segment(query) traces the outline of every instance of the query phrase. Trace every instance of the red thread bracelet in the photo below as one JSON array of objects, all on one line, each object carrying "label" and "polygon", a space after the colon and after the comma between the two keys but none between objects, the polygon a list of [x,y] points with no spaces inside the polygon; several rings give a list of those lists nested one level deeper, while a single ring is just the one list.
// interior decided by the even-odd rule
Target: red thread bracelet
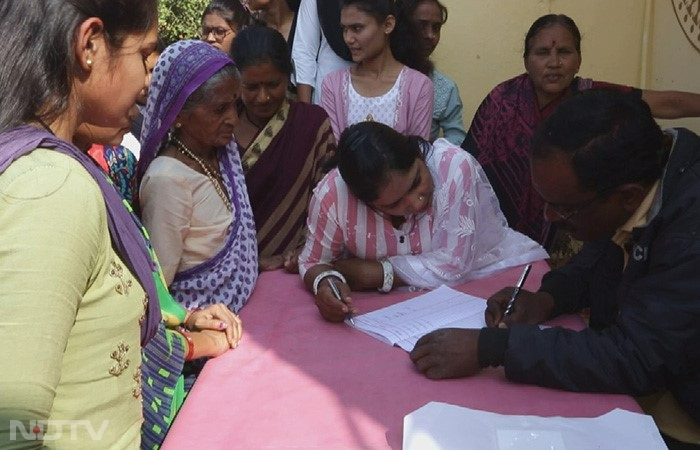
[{"label": "red thread bracelet", "polygon": [[188,313],[183,323],[184,327],[185,328],[191,330],[193,329],[189,326],[188,321],[191,319],[195,312],[197,312],[201,310],[202,309],[198,307],[190,311],[188,311]]}]

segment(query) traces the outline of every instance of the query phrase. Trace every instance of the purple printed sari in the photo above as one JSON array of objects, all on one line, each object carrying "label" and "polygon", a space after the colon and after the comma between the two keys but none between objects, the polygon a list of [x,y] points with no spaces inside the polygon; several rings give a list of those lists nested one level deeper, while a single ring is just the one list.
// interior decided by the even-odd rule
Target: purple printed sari
[{"label": "purple printed sari", "polygon": [[[246,303],[253,290],[258,275],[256,232],[237,147],[233,140],[220,153],[219,167],[233,208],[232,217],[223,248],[209,260],[190,269],[177,273],[169,288],[172,296],[188,309],[222,302],[236,313]],[[137,170],[139,180],[160,151],[175,120],[189,96],[208,79],[226,65],[233,64],[226,54],[201,41],[189,40],[174,43],[162,53],[154,70],[146,108],[141,138],[141,157]]]},{"label": "purple printed sari", "polygon": [[544,219],[544,202],[531,184],[529,155],[531,150],[532,140],[538,125],[556,109],[562,101],[579,91],[588,89],[613,88],[627,92],[636,91],[638,96],[640,91],[624,86],[594,81],[590,79],[576,77],[569,88],[558,97],[543,108],[539,107],[534,85],[526,73],[497,85],[481,103],[474,117],[462,147],[476,157],[484,170],[498,198],[502,210],[510,227],[532,238],[547,248],[551,243],[555,231],[553,225]]}]

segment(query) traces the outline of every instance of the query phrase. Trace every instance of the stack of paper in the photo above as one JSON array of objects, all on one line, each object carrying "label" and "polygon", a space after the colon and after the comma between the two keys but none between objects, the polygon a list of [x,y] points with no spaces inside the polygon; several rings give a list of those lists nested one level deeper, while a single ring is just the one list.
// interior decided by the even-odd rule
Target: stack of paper
[{"label": "stack of paper", "polygon": [[404,417],[403,450],[591,450],[618,450],[622,449],[649,450],[667,449],[652,418],[645,415],[617,409],[596,418],[576,418],[502,415],[436,402],[432,402]]},{"label": "stack of paper", "polygon": [[434,290],[409,300],[362,315],[354,317],[354,326],[364,332],[391,345],[397,345],[407,351],[411,351],[420,337],[434,330],[441,328],[470,328],[479,329],[485,327],[485,315],[486,303],[485,299],[476,297],[457,291],[446,286],[442,286]]}]

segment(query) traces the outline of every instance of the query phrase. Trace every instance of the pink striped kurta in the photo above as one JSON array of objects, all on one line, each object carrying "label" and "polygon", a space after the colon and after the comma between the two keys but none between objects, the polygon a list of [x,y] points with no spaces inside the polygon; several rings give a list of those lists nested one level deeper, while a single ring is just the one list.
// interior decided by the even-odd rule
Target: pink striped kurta
[{"label": "pink striped kurta", "polygon": [[309,206],[308,235],[306,245],[299,259],[301,275],[316,264],[332,262],[343,257],[356,257],[372,260],[388,257],[394,268],[395,274],[410,285],[423,288],[433,288],[443,284],[452,285],[487,276],[502,269],[546,258],[547,254],[536,242],[508,227],[492,188],[478,163],[471,155],[443,139],[438,139],[425,161],[435,185],[431,207],[420,215],[407,217],[407,221],[398,229],[393,228],[390,222],[351,194],[337,169],[332,170],[317,186]]}]

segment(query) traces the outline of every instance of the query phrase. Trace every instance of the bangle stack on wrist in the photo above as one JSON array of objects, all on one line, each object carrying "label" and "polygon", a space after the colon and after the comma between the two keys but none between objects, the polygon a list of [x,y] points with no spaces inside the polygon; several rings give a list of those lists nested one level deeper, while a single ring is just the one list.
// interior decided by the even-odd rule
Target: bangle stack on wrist
[{"label": "bangle stack on wrist", "polygon": [[394,281],[394,276],[393,267],[391,263],[385,258],[378,261],[381,265],[383,270],[383,281],[382,286],[378,288],[378,291],[382,293],[389,293],[393,287]]},{"label": "bangle stack on wrist", "polygon": [[320,282],[325,278],[330,277],[328,276],[333,276],[339,279],[344,283],[347,284],[345,277],[339,272],[335,270],[328,270],[323,272],[322,272],[315,277],[313,283],[312,287],[312,291],[315,297],[317,295]]}]

